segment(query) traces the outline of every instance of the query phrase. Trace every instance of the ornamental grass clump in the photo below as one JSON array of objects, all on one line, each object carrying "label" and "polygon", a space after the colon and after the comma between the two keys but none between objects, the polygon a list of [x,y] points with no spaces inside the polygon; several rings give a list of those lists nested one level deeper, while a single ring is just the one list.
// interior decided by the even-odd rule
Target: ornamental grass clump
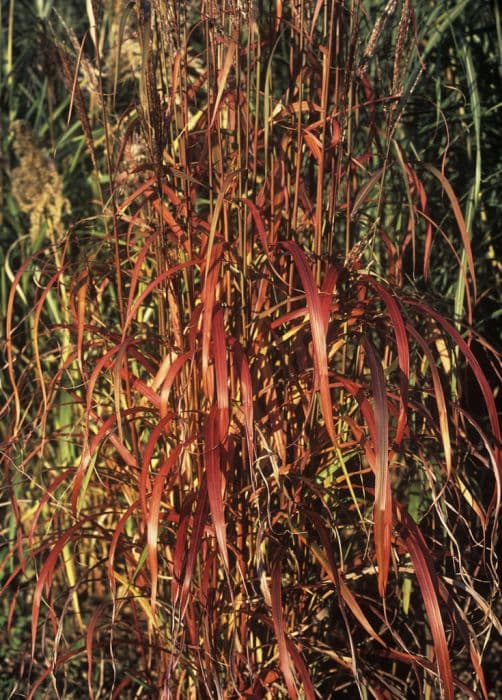
[{"label": "ornamental grass clump", "polygon": [[[419,22],[412,2],[232,2],[87,3],[88,27],[83,39],[54,16],[51,35],[68,93],[69,116],[82,126],[79,148],[87,149],[86,214],[61,235],[18,259],[6,306],[4,406],[2,428],[5,493],[2,518],[10,542],[3,547],[1,579],[8,629],[18,629],[17,614],[31,614],[28,645],[17,652],[14,691],[34,697],[228,698],[247,697],[490,697],[483,670],[483,652],[498,621],[493,606],[498,584],[495,546],[500,502],[500,432],[494,389],[500,358],[474,327],[481,292],[469,222],[449,178],[448,149],[424,161],[412,116],[425,100],[419,91],[434,37],[431,24]],[[466,370],[479,400],[475,413],[464,395]],[[456,18],[431,13],[444,32]]]}]

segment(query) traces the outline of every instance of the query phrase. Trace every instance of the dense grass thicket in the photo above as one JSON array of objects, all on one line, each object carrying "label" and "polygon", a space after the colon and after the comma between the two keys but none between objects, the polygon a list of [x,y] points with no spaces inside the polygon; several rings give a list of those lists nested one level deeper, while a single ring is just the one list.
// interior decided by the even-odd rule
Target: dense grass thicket
[{"label": "dense grass thicket", "polygon": [[499,146],[502,64],[501,17],[497,2],[460,0],[181,0],[60,2],[48,0],[6,0],[1,7],[1,89],[0,454],[3,482],[0,503],[0,696],[7,698],[420,698],[497,698],[498,573],[497,542],[501,492],[500,378],[500,222],[502,152]]}]

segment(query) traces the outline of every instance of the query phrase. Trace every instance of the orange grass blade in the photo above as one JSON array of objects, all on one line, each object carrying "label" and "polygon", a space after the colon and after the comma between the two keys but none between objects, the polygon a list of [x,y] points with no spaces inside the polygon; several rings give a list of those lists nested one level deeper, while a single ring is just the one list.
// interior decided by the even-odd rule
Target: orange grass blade
[{"label": "orange grass blade", "polygon": [[[133,304],[136,291],[138,285],[141,272],[144,268],[144,263],[149,252],[152,246],[160,234],[157,230],[155,233],[148,237],[148,238],[136,256],[135,264],[131,272],[131,276],[127,306],[127,311],[126,318],[132,318],[133,314],[131,311]],[[125,334],[127,326],[123,330],[123,334]]]},{"label": "orange grass blade", "polygon": [[[50,664],[43,672],[32,686],[31,686],[29,694],[27,696],[27,700],[31,700],[41,695],[37,695],[37,691],[47,677],[53,673],[59,666],[64,667],[66,662],[79,655],[84,651],[81,646],[57,657],[55,661]],[[47,692],[43,693],[46,697]]]},{"label": "orange grass blade", "polygon": [[236,40],[232,37],[228,42],[228,47],[225,56],[222,68],[218,76],[218,90],[213,110],[213,114],[209,126],[209,130],[211,130],[215,121],[226,84],[229,73],[235,56],[237,44]]},{"label": "orange grass blade", "polygon": [[474,299],[477,299],[476,280],[475,269],[470,236],[459,202],[452,187],[447,179],[442,172],[430,164],[424,164],[425,169],[435,176],[441,184],[450,201],[461,236],[464,248],[466,253],[474,294]]},{"label": "orange grass blade", "polygon": [[[483,699],[488,700],[489,695],[484,672],[481,663],[481,657],[477,644],[477,639],[476,634],[469,620],[470,614],[463,609],[453,600],[449,590],[442,579],[438,579],[438,587],[440,596],[448,607],[449,613],[466,646],[469,650],[470,657],[472,665],[483,694]],[[467,592],[490,619],[498,633],[501,634],[502,630],[499,620],[494,615],[490,605],[470,586],[466,585],[464,581],[443,579],[455,585]],[[454,684],[457,685],[457,679],[454,677]]]},{"label": "orange grass blade", "polygon": [[31,521],[31,525],[28,536],[28,549],[32,552],[37,523],[43,508],[61,483],[63,483],[72,473],[74,469],[68,469],[58,476],[54,480],[47,488],[39,503]]},{"label": "orange grass blade", "polygon": [[420,335],[412,326],[408,326],[408,331],[421,347],[426,357],[430,369],[433,382],[434,393],[438,412],[440,430],[445,457],[447,478],[450,479],[452,468],[452,453],[450,435],[448,421],[448,413],[445,398],[441,381],[435,360],[429,347],[425,341]]},{"label": "orange grass blade", "polygon": [[86,416],[83,439],[82,455],[78,466],[75,473],[72,494],[71,504],[73,514],[77,515],[79,502],[81,502],[80,491],[85,474],[89,466],[92,456],[89,443],[90,423],[92,411],[92,399],[95,386],[101,373],[104,368],[110,365],[114,354],[119,351],[120,346],[116,346],[105,353],[103,357],[98,360],[92,372],[88,382],[86,393]]},{"label": "orange grass blade", "polygon": [[[134,202],[143,194],[147,192],[152,190],[152,188],[156,186],[157,180],[156,176],[153,176],[146,181],[147,182],[141,184],[136,190],[123,201],[118,210],[117,214],[123,214],[128,207]],[[158,236],[158,231],[153,235]]]},{"label": "orange grass blade", "polygon": [[13,332],[14,304],[16,293],[22,294],[22,289],[20,285],[22,277],[31,263],[38,257],[34,255],[29,257],[20,267],[15,276],[10,289],[7,305],[6,318],[6,342],[7,364],[9,379],[11,384],[14,397],[15,413],[12,431],[13,436],[17,435],[21,420],[21,404],[18,387],[14,370],[13,347]]},{"label": "orange grass blade", "polygon": [[33,351],[40,389],[42,396],[43,414],[44,416],[48,413],[47,394],[43,373],[42,364],[39,349],[39,327],[43,306],[52,288],[64,271],[64,268],[55,273],[47,283],[35,307],[33,327]]},{"label": "orange grass blade", "polygon": [[117,425],[119,440],[123,445],[124,441],[124,435],[122,421],[123,411],[121,407],[121,396],[127,397],[126,393],[122,391],[122,381],[129,386],[128,355],[128,348],[133,340],[126,338],[120,345],[118,351],[113,370],[113,389],[115,412],[117,420]]},{"label": "orange grass blade", "polygon": [[77,355],[79,368],[82,375],[84,377],[83,360],[83,343],[85,320],[87,291],[89,286],[88,275],[87,273],[83,273],[78,283],[77,290]]}]

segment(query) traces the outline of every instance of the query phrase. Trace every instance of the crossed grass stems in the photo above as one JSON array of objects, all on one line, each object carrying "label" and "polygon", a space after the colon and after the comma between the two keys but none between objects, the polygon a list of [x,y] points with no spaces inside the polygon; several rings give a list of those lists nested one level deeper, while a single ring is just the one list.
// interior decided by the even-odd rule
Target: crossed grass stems
[{"label": "crossed grass stems", "polygon": [[[2,453],[10,509],[4,517],[10,540],[1,568],[10,629],[16,629],[16,617],[31,611],[30,649],[6,657],[16,679],[10,691],[71,697],[84,690],[92,697],[380,697],[489,696],[480,660],[493,628],[501,628],[491,606],[498,586],[495,551],[500,494],[500,433],[494,394],[474,349],[482,347],[496,369],[499,356],[474,330],[473,317],[478,297],[470,222],[446,176],[448,151],[438,167],[411,157],[408,111],[421,104],[416,92],[434,34],[422,35],[411,3],[390,1],[382,8],[357,3],[179,4],[158,1],[129,7],[122,3],[89,4],[86,42],[59,17],[51,35],[68,98],[89,157],[88,213],[64,232],[60,220],[69,212],[53,169],[49,172],[66,209],[45,212],[47,226],[14,243],[7,259],[19,256],[6,306],[6,397]],[[31,212],[23,192],[23,163],[45,163],[27,126],[17,121],[13,133],[28,145],[12,183],[20,210]],[[450,321],[445,302],[427,300],[436,265],[451,271],[456,316]],[[482,408],[475,414],[465,398],[466,367],[473,376]],[[456,19],[435,11],[438,25]]]}]

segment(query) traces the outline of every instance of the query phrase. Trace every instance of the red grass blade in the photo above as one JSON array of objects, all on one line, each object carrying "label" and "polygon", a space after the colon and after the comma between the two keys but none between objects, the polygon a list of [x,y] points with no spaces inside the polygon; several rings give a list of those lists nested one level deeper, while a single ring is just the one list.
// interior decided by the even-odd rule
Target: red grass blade
[{"label": "red grass blade", "polygon": [[171,600],[174,607],[178,599],[180,587],[182,581],[183,563],[187,558],[187,541],[186,541],[189,524],[190,524],[192,507],[196,497],[194,493],[187,496],[181,505],[179,516],[179,520],[175,548],[173,558],[173,581],[171,591]]},{"label": "red grass blade", "polygon": [[218,408],[215,404],[211,410],[206,423],[205,438],[205,451],[204,456],[207,475],[207,487],[210,509],[219,549],[227,572],[229,568],[226,534],[226,529],[222,491],[221,454],[221,444],[219,439],[218,422]]},{"label": "red grass blade", "polygon": [[469,364],[473,372],[480,387],[483,398],[487,409],[491,427],[496,443],[495,451],[497,464],[500,476],[502,477],[501,441],[501,433],[499,420],[496,406],[492,390],[484,373],[478,361],[469,346],[454,326],[437,311],[421,302],[408,299],[406,303],[419,309],[425,314],[433,317],[445,330],[451,337],[458,346]]},{"label": "red grass blade", "polygon": [[315,283],[314,276],[300,247],[294,241],[286,241],[281,244],[293,257],[305,291],[307,306],[309,310],[313,346],[314,350],[315,380],[315,386],[319,389],[321,408],[328,434],[333,444],[337,444],[333,419],[333,410],[329,385],[326,340],[326,326],[323,322],[323,312],[318,289]]},{"label": "red grass blade", "polygon": [[155,289],[160,286],[163,282],[179,272],[188,268],[192,267],[197,264],[197,261],[194,260],[176,265],[161,273],[151,282],[147,286],[139,295],[130,307],[125,320],[123,330],[123,335],[125,335],[133,319],[135,314],[148,295]]},{"label": "red grass blade", "polygon": [[400,444],[406,429],[408,404],[408,387],[410,371],[410,358],[407,334],[405,324],[398,303],[394,297],[382,284],[378,282],[372,277],[368,275],[361,278],[374,288],[377,293],[383,300],[387,308],[395,335],[399,366],[401,371],[400,382],[400,411],[396,433],[395,440],[396,446]]},{"label": "red grass blade", "polygon": [[149,511],[147,521],[147,553],[148,561],[151,577],[151,604],[152,614],[155,614],[158,583],[158,567],[157,544],[160,509],[162,496],[166,479],[180,455],[183,449],[183,445],[177,445],[169,456],[163,463],[156,476],[153,484]]},{"label": "red grass blade", "polygon": [[103,611],[106,607],[106,603],[102,603],[96,607],[88,623],[86,635],[86,644],[87,666],[88,666],[87,675],[89,698],[94,699],[94,695],[92,679],[93,661],[93,645],[95,628]]},{"label": "red grass blade", "polygon": [[322,311],[322,321],[325,332],[327,331],[331,310],[333,303],[333,293],[336,287],[340,273],[342,268],[339,266],[336,267],[332,266],[328,269],[323,281],[320,294],[320,299]]},{"label": "red grass blade", "polygon": [[310,510],[305,510],[304,514],[313,524],[320,539],[325,552],[325,556],[317,547],[312,547],[312,542],[307,540],[304,535],[298,535],[310,548],[332,582],[335,588],[339,593],[341,598],[356,619],[371,637],[381,645],[385,647],[385,643],[375,630],[364,613],[357,600],[341,575],[336,565],[332,545],[326,528],[320,515]]},{"label": "red grass blade", "polygon": [[207,481],[205,478],[200,487],[197,498],[197,504],[194,517],[192,533],[186,561],[185,572],[181,589],[179,604],[182,619],[184,617],[188,601],[188,596],[194,570],[196,558],[201,546],[203,534],[209,509]]},{"label": "red grass blade", "polygon": [[374,409],[376,434],[375,457],[376,455],[375,478],[374,531],[376,555],[378,566],[378,583],[380,596],[384,597],[388,575],[391,544],[392,512],[392,501],[388,460],[388,415],[385,379],[381,363],[370,340],[367,336],[363,336],[363,343],[371,372],[371,378],[374,400]]},{"label": "red grass blade", "polygon": [[253,218],[258,234],[261,244],[270,262],[271,262],[271,256],[270,249],[264,223],[262,218],[258,209],[252,200],[243,197],[243,202],[248,208]]},{"label": "red grass blade", "polygon": [[[291,657],[300,677],[304,687],[305,697],[308,700],[314,700],[318,697],[314,687],[307,667],[300,653],[292,640],[286,637],[286,647],[288,652]],[[264,685],[265,688],[269,688],[272,683],[279,677],[279,674],[272,670],[262,672]],[[264,615],[259,615],[258,619],[271,629],[275,630],[274,622]],[[263,687],[258,681],[254,687],[257,691],[250,697],[262,697],[262,695],[257,695],[258,692],[262,693]]]},{"label": "red grass blade", "polygon": [[254,443],[254,422],[253,395],[252,380],[248,361],[244,353],[241,345],[236,340],[232,346],[240,378],[241,386],[241,397],[245,421],[246,438],[248,449],[248,457],[251,463],[253,459],[255,450]]},{"label": "red grass blade", "polygon": [[84,377],[83,358],[83,341],[85,320],[87,291],[89,286],[88,273],[83,273],[78,283],[77,294],[77,354],[80,371]]},{"label": "red grass blade", "polygon": [[216,397],[218,409],[218,427],[219,441],[223,444],[227,437],[229,426],[229,407],[227,357],[223,312],[220,306],[218,306],[213,317],[213,353],[215,370],[216,388]]},{"label": "red grass blade", "polygon": [[210,347],[212,335],[212,327],[216,304],[215,293],[220,269],[221,249],[221,244],[216,244],[213,249],[213,255],[212,260],[207,263],[204,287],[202,296],[203,300],[202,325],[202,360],[201,358],[203,383],[205,394],[208,401],[212,404],[214,388],[212,378],[212,374],[209,370]]},{"label": "red grass blade", "polygon": [[23,275],[33,261],[38,257],[34,255],[27,258],[18,270],[15,276],[10,289],[7,305],[6,316],[6,348],[8,373],[14,397],[15,410],[14,423],[12,430],[12,435],[15,436],[18,431],[21,419],[21,405],[18,387],[14,370],[13,347],[13,336],[14,304],[17,293],[22,294],[22,290],[20,283]]},{"label": "red grass blade", "polygon": [[164,378],[158,375],[156,376],[154,384],[161,382],[160,401],[160,416],[163,417],[168,414],[169,409],[168,405],[171,389],[176,377],[181,370],[187,360],[192,358],[194,354],[192,350],[176,358],[169,367],[167,373]]},{"label": "red grass blade", "polygon": [[118,523],[112,536],[108,553],[107,569],[108,573],[108,578],[112,592],[113,599],[115,599],[116,591],[116,579],[114,571],[115,554],[122,533],[128,520],[140,504],[140,500],[136,499],[126,510],[120,518]]},{"label": "red grass blade", "polygon": [[297,689],[286,641],[283,613],[282,598],[281,569],[281,556],[277,556],[272,567],[271,578],[271,592],[272,618],[277,639],[279,652],[279,664],[284,677],[290,698],[294,700],[298,697]]},{"label": "red grass blade", "polygon": [[218,90],[213,110],[213,113],[209,127],[209,130],[211,130],[215,121],[228,77],[233,62],[237,44],[236,40],[232,37],[228,42],[228,46],[222,68],[218,76]]},{"label": "red grass blade", "polygon": [[397,513],[400,524],[400,534],[411,557],[426,610],[434,645],[439,675],[441,679],[446,700],[453,700],[454,696],[453,683],[453,678],[450,661],[448,646],[438,600],[438,581],[429,555],[427,546],[419,529],[414,522],[402,507],[398,506]]},{"label": "red grass blade", "polygon": [[164,432],[169,433],[168,427],[173,417],[171,413],[161,419],[157,425],[153,428],[143,453],[143,455],[138,487],[143,517],[146,523],[148,516],[147,495],[150,490],[149,486],[150,484],[149,469],[155,448],[160,437]]},{"label": "red grass blade", "polygon": [[40,611],[40,606],[43,588],[45,587],[47,591],[49,590],[58,557],[66,544],[81,525],[81,523],[77,523],[66,531],[57,541],[46,560],[38,576],[33,595],[31,632],[32,634],[32,657],[35,658],[35,652],[38,622]]}]

